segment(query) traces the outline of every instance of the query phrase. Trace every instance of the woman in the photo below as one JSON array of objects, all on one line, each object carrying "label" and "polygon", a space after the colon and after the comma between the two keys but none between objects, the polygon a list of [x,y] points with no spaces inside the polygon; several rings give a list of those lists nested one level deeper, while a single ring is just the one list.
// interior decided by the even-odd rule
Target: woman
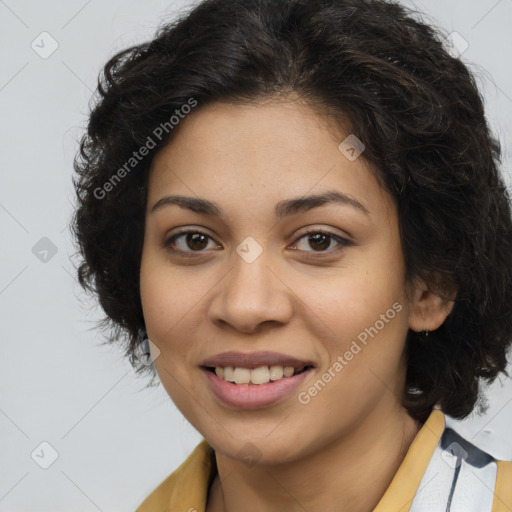
[{"label": "woman", "polygon": [[494,459],[445,426],[445,414],[462,420],[478,406],[480,378],[492,381],[505,370],[512,329],[512,227],[509,197],[499,170],[500,147],[489,130],[473,75],[443,45],[441,33],[415,19],[400,5],[376,0],[206,0],[174,23],[162,26],[152,41],[122,51],[106,64],[95,106],[75,165],[78,202],[74,231],[83,260],[78,272],[82,285],[97,294],[113,330],[112,341],[124,334],[126,352],[137,369],[155,371],[179,410],[204,438],[186,461],[145,499],[137,511],[412,511],[504,511],[512,508],[512,463]]}]

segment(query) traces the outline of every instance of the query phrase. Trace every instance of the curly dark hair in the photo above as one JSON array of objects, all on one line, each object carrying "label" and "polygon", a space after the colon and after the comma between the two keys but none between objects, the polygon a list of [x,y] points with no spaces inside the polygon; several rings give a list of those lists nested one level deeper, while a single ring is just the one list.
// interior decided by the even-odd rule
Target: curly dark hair
[{"label": "curly dark hair", "polygon": [[156,372],[133,357],[145,328],[140,296],[139,276],[147,195],[147,173],[155,153],[173,137],[170,116],[183,116],[185,104],[205,105],[217,101],[249,103],[294,92],[328,116],[346,125],[367,146],[363,156],[375,171],[379,183],[393,196],[398,207],[400,232],[408,278],[420,277],[439,295],[458,290],[453,310],[441,326],[427,337],[409,330],[406,347],[408,366],[403,404],[413,418],[424,419],[435,404],[452,417],[465,419],[481,399],[480,378],[491,382],[502,372],[506,374],[506,354],[512,338],[512,228],[510,198],[500,172],[501,148],[486,122],[483,103],[474,75],[444,44],[445,34],[418,14],[394,2],[374,0],[204,0],[170,23],[161,25],[152,40],[121,51],[108,60],[98,80],[97,96],[74,165],[77,176],[73,178],[78,203],[71,227],[81,259],[78,269],[79,284],[98,296],[109,330],[108,341],[121,343],[137,372]]}]

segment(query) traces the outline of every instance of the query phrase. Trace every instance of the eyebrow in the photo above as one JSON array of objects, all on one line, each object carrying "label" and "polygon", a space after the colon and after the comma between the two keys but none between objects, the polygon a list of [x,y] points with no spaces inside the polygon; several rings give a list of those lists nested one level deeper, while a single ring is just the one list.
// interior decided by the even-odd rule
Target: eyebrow
[{"label": "eyebrow", "polygon": [[[305,212],[318,207],[331,204],[339,204],[352,207],[362,212],[367,215],[370,215],[369,211],[356,199],[338,191],[334,190],[320,194],[288,199],[278,202],[275,207],[275,215],[279,219],[296,214]],[[205,199],[176,195],[168,195],[158,200],[151,209],[151,214],[165,207],[172,205],[176,205],[181,208],[190,210],[197,213],[217,217],[222,217],[222,209],[215,203]]]}]

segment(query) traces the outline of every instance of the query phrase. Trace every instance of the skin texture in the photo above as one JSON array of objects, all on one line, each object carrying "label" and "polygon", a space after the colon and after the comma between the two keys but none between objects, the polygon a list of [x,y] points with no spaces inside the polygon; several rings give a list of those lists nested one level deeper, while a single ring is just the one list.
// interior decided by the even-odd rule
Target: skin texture
[{"label": "skin texture", "polygon": [[[337,149],[347,135],[301,101],[281,100],[241,106],[217,102],[197,109],[181,122],[171,142],[154,157],[150,173],[145,233],[140,279],[142,304],[149,338],[161,351],[154,363],[163,385],[181,412],[215,449],[219,474],[211,488],[207,511],[370,511],[379,502],[421,425],[414,421],[399,404],[404,389],[406,362],[403,355],[407,330],[436,329],[448,315],[451,306],[427,290],[422,282],[407,283],[394,199],[378,185],[370,168],[361,157],[351,162]],[[397,302],[403,307],[306,406],[300,403],[295,392],[275,405],[255,410],[239,410],[226,406],[215,397],[199,365],[206,358],[230,350],[244,351],[271,350],[314,362],[315,368],[298,391],[305,391],[346,352],[360,333],[374,324]],[[274,207],[281,200],[336,190],[360,202],[369,213],[350,205],[329,204],[281,219],[275,218]],[[223,209],[221,219],[171,205],[150,212],[157,200],[171,194],[208,199]],[[250,265],[235,250],[247,236],[254,237],[264,252]],[[212,238],[187,245],[185,235],[166,249],[162,244],[181,228],[197,230]],[[320,229],[351,241],[343,247],[333,237],[322,246],[303,235]],[[258,449],[258,463],[249,467],[242,459],[248,442]]]}]

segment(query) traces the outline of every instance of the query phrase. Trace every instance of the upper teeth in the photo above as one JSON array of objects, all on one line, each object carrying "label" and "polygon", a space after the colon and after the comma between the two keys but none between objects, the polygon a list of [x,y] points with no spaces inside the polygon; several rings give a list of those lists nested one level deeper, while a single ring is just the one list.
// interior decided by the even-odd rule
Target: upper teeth
[{"label": "upper teeth", "polygon": [[264,384],[270,381],[275,381],[285,377],[290,377],[296,372],[302,371],[304,367],[296,368],[287,366],[287,367],[276,365],[271,366],[261,366],[257,368],[251,369],[239,367],[215,367],[215,371],[216,375],[229,382],[233,382],[237,384]]}]

